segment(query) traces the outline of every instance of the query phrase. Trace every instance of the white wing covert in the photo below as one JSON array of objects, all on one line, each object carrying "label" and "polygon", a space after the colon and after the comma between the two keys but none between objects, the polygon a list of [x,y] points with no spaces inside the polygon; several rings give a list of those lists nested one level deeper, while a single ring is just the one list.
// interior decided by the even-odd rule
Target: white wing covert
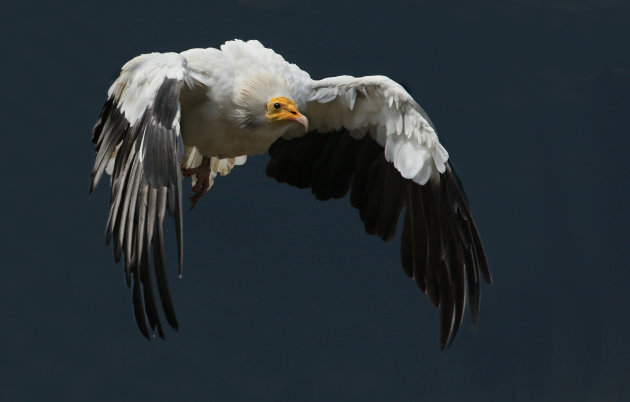
[{"label": "white wing covert", "polygon": [[461,184],[448,158],[448,154],[439,142],[434,127],[426,114],[400,85],[386,77],[378,76],[359,78],[340,76],[312,82],[305,111],[310,123],[310,132],[296,139],[282,138],[273,144],[269,151],[271,158],[267,166],[267,174],[279,181],[301,188],[311,187],[316,199],[323,200],[342,197],[349,192],[351,205],[358,209],[368,234],[377,235],[387,242],[394,237],[400,216],[404,210],[401,256],[404,271],[441,311],[441,327],[440,342],[442,348],[452,343],[461,324],[467,296],[473,321],[476,326],[480,301],[480,278],[491,284],[486,257]]},{"label": "white wing covert", "polygon": [[373,76],[358,78],[347,76],[341,76],[314,81],[312,91],[307,108],[310,124],[314,129],[324,132],[346,128],[354,138],[362,138],[367,131],[385,150],[386,160],[392,162],[404,178],[410,179],[419,184],[425,184],[431,177],[434,171],[444,173],[449,154],[440,143],[434,128],[427,115],[401,85],[384,76]]},{"label": "white wing covert", "polygon": [[180,275],[182,264],[182,174],[180,168],[181,143],[180,136],[180,109],[179,96],[183,86],[189,81],[184,57],[175,53],[152,53],[136,57],[123,66],[121,73],[108,92],[108,99],[93,130],[93,141],[96,145],[97,154],[91,176],[90,193],[94,190],[106,169],[111,175],[110,213],[106,226],[106,243],[113,241],[113,249],[116,262],[124,255],[124,265],[128,287],[133,282],[132,296],[136,321],[142,333],[149,339],[150,335],[146,321],[147,317],[152,332],[164,337],[155,301],[151,275],[151,248],[159,296],[168,322],[175,330],[178,326],[166,277],[163,232],[163,221],[166,211],[174,217],[178,249]]}]

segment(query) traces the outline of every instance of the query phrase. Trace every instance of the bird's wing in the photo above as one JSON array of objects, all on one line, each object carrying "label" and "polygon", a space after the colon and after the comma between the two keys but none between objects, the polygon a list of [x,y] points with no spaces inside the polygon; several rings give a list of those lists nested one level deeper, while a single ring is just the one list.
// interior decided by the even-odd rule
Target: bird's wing
[{"label": "bird's wing", "polygon": [[114,258],[118,262],[124,254],[124,265],[128,287],[133,282],[132,296],[136,321],[142,333],[149,339],[150,331],[164,337],[160,321],[152,283],[150,261],[152,257],[159,295],[167,321],[174,329],[178,327],[166,276],[163,234],[163,221],[166,211],[174,217],[178,250],[180,275],[182,264],[182,174],[180,168],[180,118],[181,114],[179,96],[184,85],[192,85],[184,57],[174,53],[163,54],[153,53],[136,57],[123,66],[121,74],[109,89],[108,98],[93,131],[93,141],[96,145],[97,154],[91,176],[90,192],[94,190],[106,169],[111,175],[111,190],[109,218],[106,225],[106,243],[113,241]]},{"label": "bird's wing", "polygon": [[477,322],[480,298],[480,277],[491,283],[486,257],[461,184],[448,159],[448,154],[439,142],[434,128],[427,115],[401,86],[385,77],[336,77],[313,82],[305,112],[309,119],[311,132],[300,138],[278,140],[269,150],[271,158],[266,173],[280,181],[302,188],[311,187],[316,198],[322,200],[342,197],[349,192],[352,206],[359,209],[367,233],[377,235],[386,241],[393,238],[401,212],[405,210],[401,249],[402,266],[406,274],[415,280],[420,288],[441,311],[441,332],[440,341],[442,348],[452,342],[461,324],[467,295],[473,322]]}]

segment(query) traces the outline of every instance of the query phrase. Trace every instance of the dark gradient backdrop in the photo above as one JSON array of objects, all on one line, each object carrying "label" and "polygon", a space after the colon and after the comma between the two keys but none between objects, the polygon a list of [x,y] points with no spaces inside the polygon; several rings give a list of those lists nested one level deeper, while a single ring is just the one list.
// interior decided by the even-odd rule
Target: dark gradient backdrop
[{"label": "dark gradient backdrop", "polygon": [[[559,401],[630,401],[630,336],[629,199],[630,7],[627,2],[585,0],[565,1],[459,2],[446,6],[433,1],[357,3],[335,1],[243,0],[239,2],[187,1],[131,5],[126,2],[7,4],[2,12],[2,171],[3,259],[0,283],[0,400],[129,401],[147,400],[282,401]],[[468,316],[451,350],[438,350],[438,313],[401,270],[397,240],[386,244],[364,234],[358,215],[346,199],[319,203],[307,192],[279,184],[263,175],[267,156],[255,157],[218,182],[193,212],[185,211],[185,277],[178,281],[170,248],[171,284],[182,329],[167,332],[167,340],[147,342],[137,331],[123,274],[102,242],[108,199],[107,183],[89,197],[88,182],[93,156],[91,132],[109,85],[123,63],[139,53],[216,46],[234,37],[258,39],[317,78],[342,74],[385,74],[405,85],[430,115],[464,182],[488,255],[496,284],[483,287],[480,325],[475,334]]]}]

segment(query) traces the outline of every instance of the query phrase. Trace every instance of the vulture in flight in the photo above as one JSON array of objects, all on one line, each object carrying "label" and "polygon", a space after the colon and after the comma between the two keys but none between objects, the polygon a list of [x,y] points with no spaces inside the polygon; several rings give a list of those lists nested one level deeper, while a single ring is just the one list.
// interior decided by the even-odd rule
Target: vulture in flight
[{"label": "vulture in flight", "polygon": [[440,347],[451,344],[460,326],[467,299],[474,326],[478,320],[481,278],[491,284],[486,258],[464,191],[428,116],[401,85],[384,76],[341,76],[314,80],[306,73],[257,41],[232,40],[218,48],[192,49],[179,53],[142,54],[126,63],[108,92],[108,97],[93,131],[96,155],[91,177],[90,192],[96,187],[105,172],[111,176],[110,214],[106,224],[106,242],[112,244],[115,261],[123,260],[127,284],[131,288],[136,323],[144,336],[164,335],[156,300],[157,292],[167,322],[176,330],[178,326],[166,275],[163,224],[166,210],[174,218],[180,275],[183,261],[182,177],[191,177],[194,206],[211,187],[217,174],[225,175],[251,155],[269,152],[270,158],[265,171],[269,177],[299,188],[310,188],[318,201],[349,195],[351,205],[358,209],[366,232],[387,241],[393,238],[401,215],[403,225],[400,250],[402,267],[441,312]]}]

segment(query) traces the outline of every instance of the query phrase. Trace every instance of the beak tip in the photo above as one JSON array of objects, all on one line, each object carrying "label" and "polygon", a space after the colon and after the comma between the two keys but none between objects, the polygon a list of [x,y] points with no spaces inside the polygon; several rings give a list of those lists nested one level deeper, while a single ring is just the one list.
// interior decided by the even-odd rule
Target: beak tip
[{"label": "beak tip", "polygon": [[304,116],[304,122],[303,126],[304,124],[305,133],[308,132],[309,123],[308,119]]},{"label": "beak tip", "polygon": [[295,120],[298,122],[302,125],[304,126],[305,132],[305,133],[309,131],[308,130],[309,122],[307,118],[302,114]]}]

